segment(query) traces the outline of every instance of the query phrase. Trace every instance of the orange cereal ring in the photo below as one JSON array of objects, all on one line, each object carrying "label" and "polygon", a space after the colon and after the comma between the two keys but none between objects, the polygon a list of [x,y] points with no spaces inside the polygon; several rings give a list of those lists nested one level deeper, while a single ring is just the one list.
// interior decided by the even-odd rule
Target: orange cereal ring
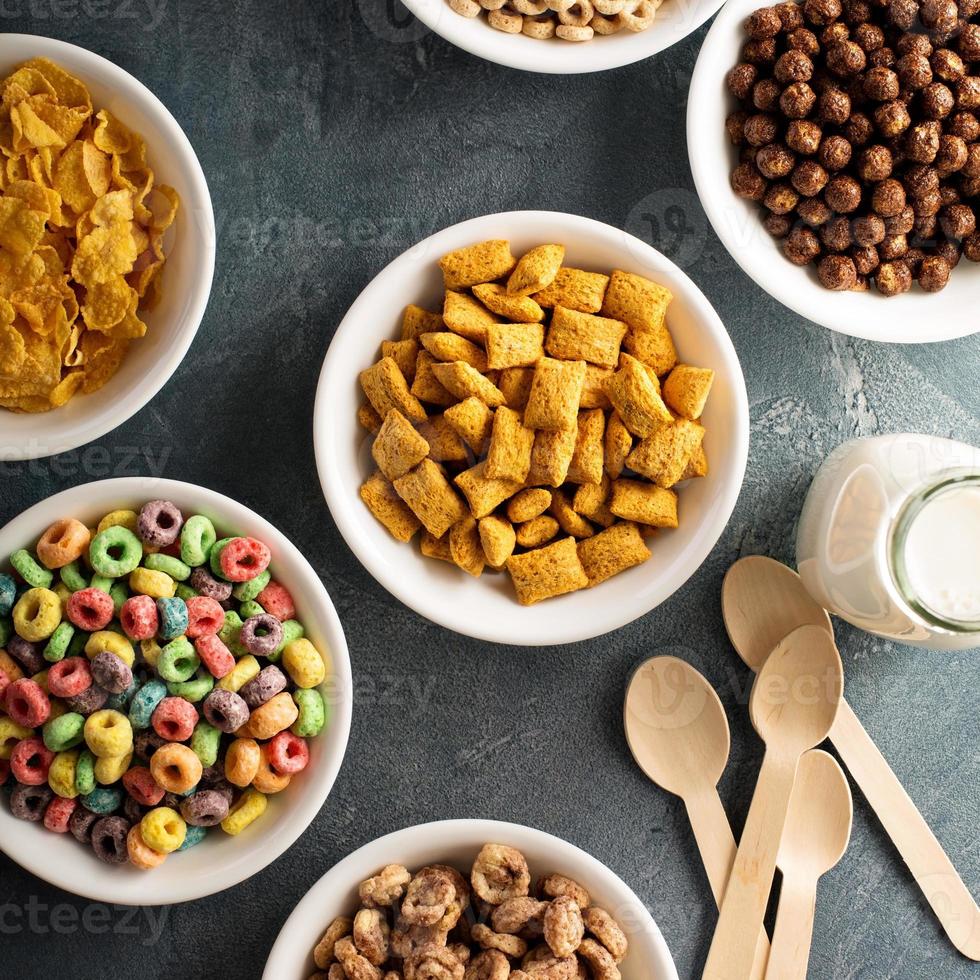
[{"label": "orange cereal ring", "polygon": [[150,760],[150,768],[153,778],[165,791],[180,794],[185,792],[198,784],[204,769],[197,755],[187,746],[180,743],[169,743],[156,750]]},{"label": "orange cereal ring", "polygon": [[290,694],[284,691],[278,694],[253,711],[248,722],[249,733],[252,737],[262,740],[269,739],[293,724],[298,716],[298,709]]},{"label": "orange cereal ring", "polygon": [[228,747],[225,758],[225,778],[234,785],[244,787],[252,783],[262,763],[262,755],[257,742],[250,738],[238,738]]},{"label": "orange cereal ring", "polygon": [[269,761],[268,746],[264,745],[260,747],[260,759],[258,769],[252,781],[252,785],[260,792],[267,795],[277,793],[285,789],[289,784],[291,778],[290,774],[279,774],[272,769]]},{"label": "orange cereal ring", "polygon": [[135,824],[130,830],[127,836],[127,851],[130,862],[137,868],[144,870],[149,870],[161,865],[168,855],[149,847],[143,839],[139,824]]},{"label": "orange cereal ring", "polygon": [[87,551],[91,537],[89,529],[78,520],[71,518],[56,521],[46,530],[37,543],[36,552],[38,559],[49,569],[61,568],[80,558]]}]

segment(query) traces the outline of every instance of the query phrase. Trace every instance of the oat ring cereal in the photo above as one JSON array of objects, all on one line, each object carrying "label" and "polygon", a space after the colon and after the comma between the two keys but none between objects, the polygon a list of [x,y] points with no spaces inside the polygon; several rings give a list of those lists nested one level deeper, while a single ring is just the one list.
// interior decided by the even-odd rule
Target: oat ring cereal
[{"label": "oat ring cereal", "polygon": [[504,33],[519,34],[542,40],[555,38],[574,43],[592,40],[596,34],[607,36],[624,29],[634,32],[646,31],[654,22],[661,0],[546,0],[446,0],[451,10],[464,17],[474,18],[485,12],[489,26]]}]

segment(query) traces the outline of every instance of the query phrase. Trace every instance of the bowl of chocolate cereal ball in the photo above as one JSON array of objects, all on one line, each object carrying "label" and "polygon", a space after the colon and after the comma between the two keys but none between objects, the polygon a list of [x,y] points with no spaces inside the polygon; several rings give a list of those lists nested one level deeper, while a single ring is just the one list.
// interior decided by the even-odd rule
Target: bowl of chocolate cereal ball
[{"label": "bowl of chocolate cereal ball", "polygon": [[700,198],[714,229],[737,263],[758,285],[789,308],[830,329],[860,338],[901,343],[935,342],[974,334],[980,327],[970,305],[980,286],[980,7],[978,0],[889,0],[808,0],[760,8],[755,0],[733,0],[723,8],[707,36],[692,79],[687,117],[690,161]]}]

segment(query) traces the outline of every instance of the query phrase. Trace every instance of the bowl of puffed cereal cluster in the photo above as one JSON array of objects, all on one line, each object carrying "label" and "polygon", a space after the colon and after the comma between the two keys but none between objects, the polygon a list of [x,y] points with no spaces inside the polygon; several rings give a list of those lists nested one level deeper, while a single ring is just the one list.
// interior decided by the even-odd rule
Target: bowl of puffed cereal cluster
[{"label": "bowl of puffed cereal cluster", "polygon": [[652,56],[688,36],[716,12],[724,0],[516,0],[405,0],[406,6],[427,26],[455,45],[485,60],[523,70],[559,74],[591,72],[624,66]]},{"label": "bowl of puffed cereal cluster", "polygon": [[104,435],[140,409],[165,384],[188,350],[203,316],[213,277],[215,241],[213,212],[205,178],[190,142],[172,116],[151,92],[123,69],[80,47],[40,36],[0,34],[0,76],[7,135],[3,139],[5,175],[0,184],[0,460],[36,458],[69,450]]},{"label": "bowl of puffed cereal cluster", "polygon": [[701,201],[716,231],[736,261],[765,290],[793,310],[830,329],[866,339],[906,343],[933,342],[969,335],[980,329],[972,304],[980,282],[980,11],[972,0],[900,0],[871,4],[850,0],[808,0],[761,7],[751,0],[731,0],[719,14],[702,47],[690,90],[687,127],[691,165]]},{"label": "bowl of puffed cereal cluster", "polygon": [[283,534],[247,508],[213,491],[174,481],[132,478],[92,483],[62,492],[32,507],[0,531],[0,850],[37,876],[78,895],[133,904],[164,904],[195,899],[234,885],[267,866],[298,838],[322,806],[341,766],[349,732],[352,701],[350,663],[340,621],[316,573]]},{"label": "bowl of puffed cereal cluster", "polygon": [[693,283],[666,258],[630,235],[589,219],[549,212],[519,212],[474,219],[440,232],[395,260],[364,290],[337,331],[324,362],[315,410],[314,439],[321,483],[336,524],[359,559],[386,589],[422,615],[461,634],[521,646],[575,642],[610,631],[650,611],[686,581],[713,548],[733,509],[744,471],[748,440],[748,405],[738,359],[722,323]]},{"label": "bowl of puffed cereal cluster", "polygon": [[660,931],[640,899],[611,870],[574,845],[538,830],[512,824],[476,819],[443,821],[404,829],[366,845],[329,870],[298,904],[284,926],[266,964],[264,980],[422,980],[586,980],[676,980],[677,972]]}]

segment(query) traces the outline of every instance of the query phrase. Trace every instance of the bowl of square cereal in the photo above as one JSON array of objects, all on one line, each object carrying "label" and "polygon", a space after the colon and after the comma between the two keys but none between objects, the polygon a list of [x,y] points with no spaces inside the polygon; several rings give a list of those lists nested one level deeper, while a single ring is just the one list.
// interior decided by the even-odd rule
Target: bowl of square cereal
[{"label": "bowl of square cereal", "polygon": [[71,449],[104,435],[144,406],[168,380],[189,348],[204,313],[213,277],[215,246],[214,217],[205,177],[188,139],[170,113],[148,89],[121,68],[82,48],[45,37],[0,35],[0,64],[5,172],[0,185],[0,460],[37,458]]},{"label": "bowl of square cereal", "polygon": [[740,365],[724,326],[692,281],[654,249],[621,231],[582,217],[548,212],[516,212],[473,219],[437,233],[392,262],[362,292],[337,330],[324,361],[314,415],[314,441],[321,484],[336,525],[362,563],[390,593],[429,619],[464,635],[521,646],[575,643],[615,629],[652,610],[684,583],[706,558],[728,521],[741,485],[748,449],[748,407]]},{"label": "bowl of square cereal", "polygon": [[321,976],[330,978],[443,977],[447,980],[545,980],[572,980],[586,976],[608,980],[676,980],[677,973],[662,934],[640,899],[612,871],[576,846],[536,829],[496,821],[472,819],[443,821],[407,828],[369,843],[330,869],[310,890],[288,918],[266,962],[264,980]]},{"label": "bowl of square cereal", "polygon": [[190,484],[147,477],[86,483],[39,502],[0,530],[0,850],[34,874],[68,891],[100,901],[159,905],[192,900],[229,888],[270,864],[302,834],[324,804],[342,763],[349,733],[352,701],[351,669],[342,627],[320,579],[293,544],[263,518],[228,497]]}]

